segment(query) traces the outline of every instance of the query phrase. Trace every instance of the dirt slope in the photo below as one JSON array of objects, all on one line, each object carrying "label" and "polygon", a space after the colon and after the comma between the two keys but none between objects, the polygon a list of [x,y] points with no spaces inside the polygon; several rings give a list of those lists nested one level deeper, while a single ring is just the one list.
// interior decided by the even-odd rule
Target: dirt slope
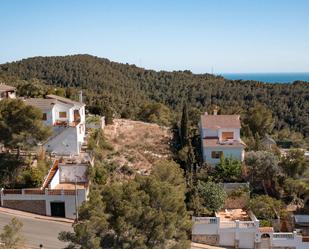
[{"label": "dirt slope", "polygon": [[149,174],[154,163],[158,160],[163,159],[167,159],[171,157],[170,144],[172,137],[170,130],[165,127],[160,127],[159,125],[124,119],[115,119],[113,125],[109,125],[105,127],[104,133],[108,143],[112,145],[114,149],[112,153],[108,155],[109,160],[115,162],[118,166],[123,166],[127,169],[132,169],[136,172],[142,174]]}]

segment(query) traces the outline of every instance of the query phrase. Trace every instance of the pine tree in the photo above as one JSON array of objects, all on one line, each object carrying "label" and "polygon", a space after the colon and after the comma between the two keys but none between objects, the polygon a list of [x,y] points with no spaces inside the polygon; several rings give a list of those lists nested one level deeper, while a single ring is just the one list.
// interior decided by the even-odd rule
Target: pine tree
[{"label": "pine tree", "polygon": [[180,132],[181,138],[182,147],[185,147],[188,143],[189,134],[188,123],[188,115],[187,104],[185,103],[183,107],[181,122]]}]

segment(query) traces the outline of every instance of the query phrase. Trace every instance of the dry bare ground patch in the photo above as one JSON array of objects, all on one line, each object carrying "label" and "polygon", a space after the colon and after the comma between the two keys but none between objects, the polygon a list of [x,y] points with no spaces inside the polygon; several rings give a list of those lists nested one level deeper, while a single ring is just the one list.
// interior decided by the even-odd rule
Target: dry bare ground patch
[{"label": "dry bare ground patch", "polygon": [[132,170],[135,172],[142,174],[149,174],[154,163],[161,159],[167,159],[171,157],[170,145],[172,137],[170,129],[156,124],[152,124],[139,121],[135,121],[124,119],[115,119],[113,125],[109,125],[105,127],[104,133],[108,143],[112,145],[114,149],[113,151],[106,155],[109,161],[113,162],[124,170]]}]

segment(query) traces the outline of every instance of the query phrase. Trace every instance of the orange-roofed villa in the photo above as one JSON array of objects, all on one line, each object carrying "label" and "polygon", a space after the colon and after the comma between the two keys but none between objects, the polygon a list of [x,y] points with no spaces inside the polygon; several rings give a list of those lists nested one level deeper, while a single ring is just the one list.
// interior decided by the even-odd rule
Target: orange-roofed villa
[{"label": "orange-roofed villa", "polygon": [[244,153],[245,143],[241,140],[240,135],[241,124],[239,115],[218,115],[216,109],[213,115],[209,115],[206,113],[202,115],[199,123],[201,138],[203,161],[208,164],[215,165],[219,163],[221,157],[232,157],[240,161],[244,161]]}]

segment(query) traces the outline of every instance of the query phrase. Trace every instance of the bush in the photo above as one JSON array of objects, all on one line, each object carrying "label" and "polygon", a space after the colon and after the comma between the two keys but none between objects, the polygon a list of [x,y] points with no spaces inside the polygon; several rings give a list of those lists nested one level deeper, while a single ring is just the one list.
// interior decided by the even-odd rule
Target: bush
[{"label": "bush", "polygon": [[41,187],[43,183],[44,179],[44,178],[47,174],[49,169],[50,162],[43,160],[38,160],[37,165],[36,167],[33,166],[23,171],[19,179],[18,180],[18,185],[22,186],[20,187],[30,188]]},{"label": "bush", "polygon": [[172,118],[172,114],[169,108],[166,106],[160,103],[152,103],[154,104],[149,104],[142,106],[141,110],[138,115],[139,119],[140,119],[146,122],[156,123],[160,125],[168,126],[171,124]]},{"label": "bush", "polygon": [[244,196],[244,195],[248,195],[249,193],[249,188],[247,187],[240,187],[234,190],[229,193],[228,192],[228,197],[232,198],[233,199]]},{"label": "bush", "polygon": [[205,183],[206,182],[199,181],[198,184],[198,188],[199,194],[202,200],[202,205],[210,211],[214,212],[217,211],[223,207],[226,199],[227,195],[222,185],[210,181]]},{"label": "bush", "polygon": [[268,220],[262,220],[264,219],[260,220],[260,224],[259,222],[260,226],[261,227],[271,227],[272,226],[272,222]]},{"label": "bush", "polygon": [[23,224],[23,223],[16,218],[14,216],[10,222],[9,224],[4,226],[3,229],[3,233],[0,234],[0,249],[13,249],[22,248],[24,244],[24,239],[22,235],[21,235]]},{"label": "bush", "polygon": [[278,200],[266,195],[260,195],[250,200],[249,207],[249,208],[255,215],[258,219],[270,220],[273,219],[277,218],[277,216],[283,216],[284,214],[284,205],[282,201]]},{"label": "bush", "polygon": [[218,180],[225,182],[231,182],[238,181],[241,179],[242,173],[242,167],[241,162],[236,159],[232,157],[228,157],[228,158],[221,157],[220,162],[217,166],[216,169],[217,174],[216,174],[219,179]]}]

